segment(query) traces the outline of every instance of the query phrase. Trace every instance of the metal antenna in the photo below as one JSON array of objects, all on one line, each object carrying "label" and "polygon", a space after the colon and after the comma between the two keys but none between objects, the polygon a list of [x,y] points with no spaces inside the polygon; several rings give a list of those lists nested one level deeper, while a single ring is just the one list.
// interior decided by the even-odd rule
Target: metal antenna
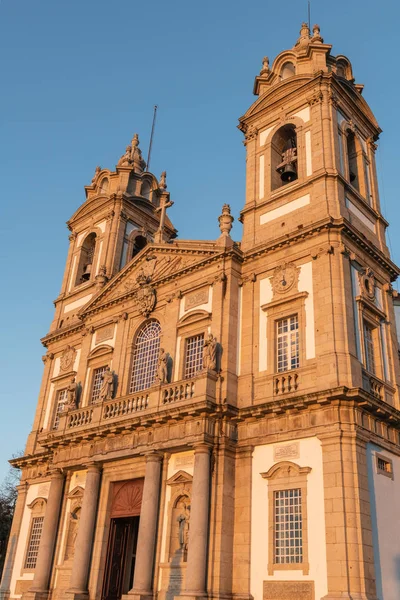
[{"label": "metal antenna", "polygon": [[154,134],[155,125],[156,119],[156,115],[158,107],[156,104],[154,107],[153,119],[151,131],[149,146],[147,162],[147,171],[151,170],[150,169],[150,162],[152,146]]},{"label": "metal antenna", "polygon": [[311,31],[311,4],[310,0],[308,0],[308,22],[309,28]]}]

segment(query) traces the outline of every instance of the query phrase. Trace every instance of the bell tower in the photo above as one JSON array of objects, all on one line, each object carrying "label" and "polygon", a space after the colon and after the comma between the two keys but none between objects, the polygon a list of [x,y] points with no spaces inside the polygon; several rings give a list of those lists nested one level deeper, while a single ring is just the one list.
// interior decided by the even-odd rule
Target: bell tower
[{"label": "bell tower", "polygon": [[344,56],[331,55],[331,45],[325,44],[317,24],[310,33],[307,24],[303,23],[298,40],[293,48],[278,55],[271,66],[268,57],[264,58],[262,68],[254,83],[254,93],[258,98],[241,119],[239,127],[245,135],[247,164],[246,202],[241,215],[244,228],[242,248],[246,251],[272,241],[283,239],[295,231],[305,232],[319,223],[345,223],[387,257],[388,253],[385,240],[386,222],[381,214],[375,164],[375,143],[381,131],[371,110],[362,95],[363,86],[355,82],[350,61]]},{"label": "bell tower", "polygon": [[56,308],[55,317],[50,330],[67,328],[78,320],[78,311],[117,273],[122,269],[150,242],[163,243],[176,237],[177,232],[166,214],[166,209],[173,204],[167,191],[166,172],[162,173],[159,181],[152,173],[148,172],[139,145],[139,138],[136,133],[119,160],[114,171],[97,166],[91,184],[85,187],[86,199],[66,224],[71,232],[69,237],[70,245],[60,294],[55,303]]}]

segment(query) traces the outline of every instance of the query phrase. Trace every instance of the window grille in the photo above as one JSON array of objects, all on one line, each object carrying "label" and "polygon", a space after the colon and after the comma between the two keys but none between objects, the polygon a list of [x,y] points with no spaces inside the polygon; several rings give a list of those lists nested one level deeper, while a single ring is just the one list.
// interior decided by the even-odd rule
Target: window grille
[{"label": "window grille", "polygon": [[25,569],[34,569],[36,565],[43,525],[44,517],[42,516],[40,517],[35,517],[32,519],[31,532],[27,551],[25,563]]},{"label": "window grille", "polygon": [[102,376],[103,374],[106,370],[107,366],[103,366],[99,368],[94,370],[91,398],[91,403],[94,403],[98,401],[102,384]]},{"label": "window grille", "polygon": [[132,372],[129,393],[133,393],[150,387],[154,382],[157,374],[158,360],[160,345],[161,325],[156,321],[150,321],[142,328],[137,337],[134,349]]},{"label": "window grille", "polygon": [[301,489],[291,489],[274,492],[274,546],[275,564],[303,563],[303,558],[302,514],[301,505]]},{"label": "window grille", "polygon": [[203,366],[203,356],[204,338],[204,334],[198,334],[200,335],[193,336],[186,339],[185,361],[184,376],[185,378],[189,378],[193,377],[196,373],[202,370]]},{"label": "window grille", "polygon": [[386,460],[381,456],[377,455],[376,457],[377,469],[378,473],[380,473],[388,476],[391,477],[393,476],[393,464],[391,460]]},{"label": "window grille", "polygon": [[58,392],[57,403],[56,411],[54,419],[53,428],[55,430],[57,430],[59,426],[60,417],[62,416],[64,409],[65,406],[67,402],[67,388],[63,389]]},{"label": "window grille", "polygon": [[373,334],[374,336],[373,328],[368,324],[364,322],[364,336],[365,358],[365,365],[367,370],[372,374],[376,374],[375,361],[374,343]]},{"label": "window grille", "polygon": [[277,321],[277,368],[278,372],[283,372],[289,370],[299,368],[299,330],[298,315],[293,316]]}]

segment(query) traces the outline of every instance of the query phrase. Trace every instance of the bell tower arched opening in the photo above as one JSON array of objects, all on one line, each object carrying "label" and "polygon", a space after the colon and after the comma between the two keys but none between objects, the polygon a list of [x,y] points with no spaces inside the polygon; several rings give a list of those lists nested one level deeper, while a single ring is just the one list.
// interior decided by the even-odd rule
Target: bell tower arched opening
[{"label": "bell tower arched opening", "polygon": [[271,142],[271,190],[277,189],[298,179],[297,156],[297,136],[295,126],[291,124],[283,126],[275,132]]},{"label": "bell tower arched opening", "polygon": [[92,274],[92,270],[95,251],[96,245],[96,234],[93,232],[86,237],[82,245],[81,250],[77,272],[76,278],[75,285],[78,285],[82,283],[90,280]]}]

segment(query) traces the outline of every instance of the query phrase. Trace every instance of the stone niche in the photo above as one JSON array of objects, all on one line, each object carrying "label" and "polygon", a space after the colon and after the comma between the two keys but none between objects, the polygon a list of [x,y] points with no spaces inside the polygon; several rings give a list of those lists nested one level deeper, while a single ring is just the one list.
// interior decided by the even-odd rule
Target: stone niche
[{"label": "stone niche", "polygon": [[263,600],[314,600],[314,581],[263,581]]}]

